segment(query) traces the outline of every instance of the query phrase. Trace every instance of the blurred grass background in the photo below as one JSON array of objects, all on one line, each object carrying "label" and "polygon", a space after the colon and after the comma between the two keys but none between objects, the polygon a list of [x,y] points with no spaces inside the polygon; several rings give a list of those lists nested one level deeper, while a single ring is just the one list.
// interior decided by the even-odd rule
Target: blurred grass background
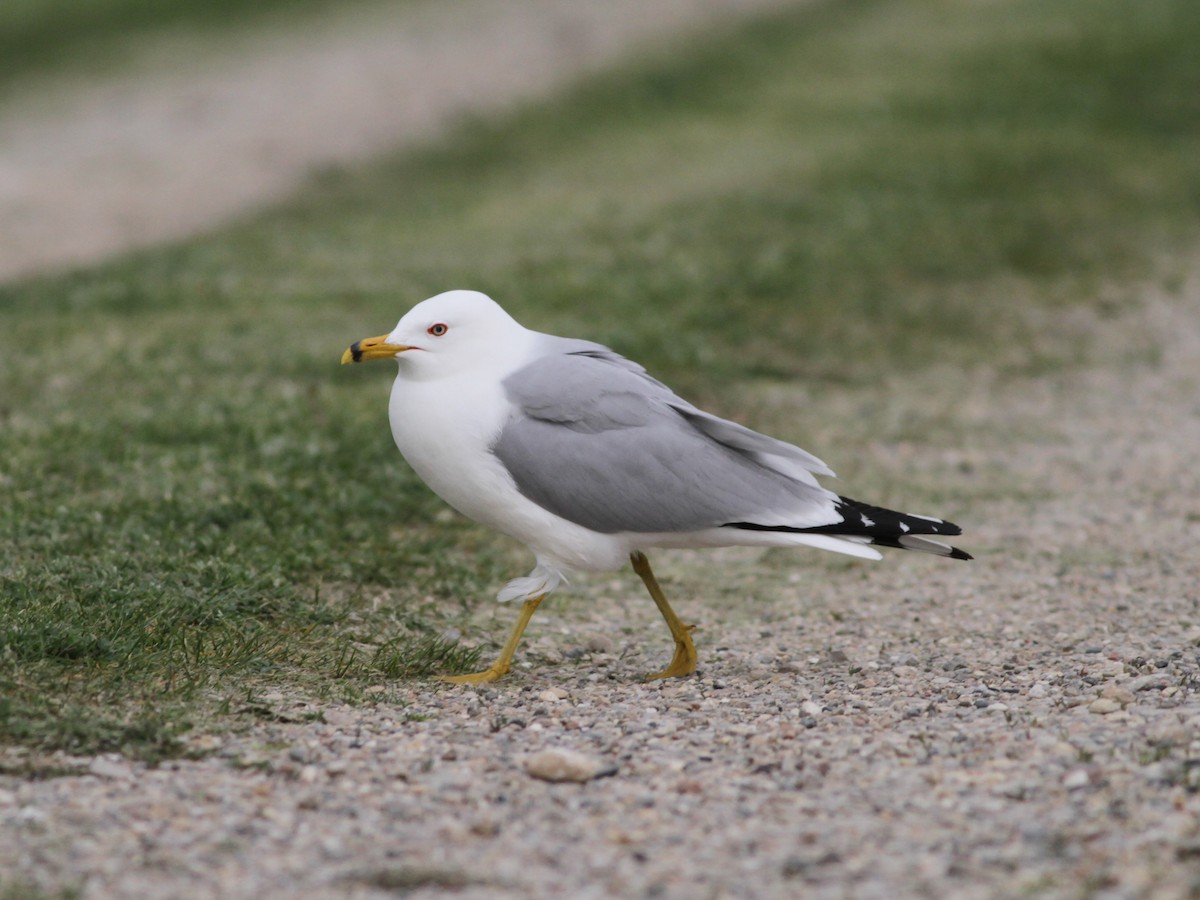
[{"label": "blurred grass background", "polygon": [[[1057,310],[1132,304],[1148,282],[1170,288],[1194,268],[1200,186],[1200,6],[1181,0],[968,3],[867,1],[821,4],[774,16],[598,77],[558,98],[498,120],[466,122],[442,140],[363,168],[325,172],[288,204],[193,241],[137,253],[98,267],[0,287],[0,740],[78,752],[115,749],[152,759],[183,751],[186,730],[259,713],[264,689],[356,701],[370,684],[470,666],[476,653],[442,637],[528,562],[520,549],[446,513],[399,460],[385,425],[389,372],[336,368],[349,341],[387,330],[412,303],[452,286],[487,290],[529,327],[600,340],[637,359],[692,399],[734,416],[755,383],[796,379],[819,392],[928,366],[993,366],[1017,378],[1076,363],[1087,349],[1041,332]],[[805,422],[751,422],[830,456],[805,440]]]},{"label": "blurred grass background", "polygon": [[[214,35],[270,25],[273,19],[313,16],[343,4],[333,0],[257,0],[252,4],[239,0],[5,0],[0,5],[0,96],[18,77],[59,71],[94,72],[117,68],[125,63],[129,51],[148,41],[160,40],[169,33],[192,34],[202,31]],[[376,0],[353,0],[363,6]]]}]

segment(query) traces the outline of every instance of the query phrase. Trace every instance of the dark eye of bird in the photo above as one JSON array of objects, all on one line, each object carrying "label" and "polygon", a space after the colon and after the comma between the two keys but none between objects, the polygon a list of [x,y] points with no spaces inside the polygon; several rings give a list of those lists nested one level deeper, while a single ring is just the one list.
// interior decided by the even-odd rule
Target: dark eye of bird
[{"label": "dark eye of bird", "polygon": [[439,323],[432,325],[426,331],[432,336],[439,337],[445,335],[448,330],[448,326],[442,323]]}]

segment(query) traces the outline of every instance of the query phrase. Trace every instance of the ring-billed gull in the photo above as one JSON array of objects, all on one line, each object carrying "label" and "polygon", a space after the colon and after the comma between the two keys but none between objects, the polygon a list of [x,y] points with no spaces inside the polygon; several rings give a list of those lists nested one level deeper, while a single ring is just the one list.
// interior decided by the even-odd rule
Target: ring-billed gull
[{"label": "ring-billed gull", "polygon": [[804,545],[870,559],[882,558],[871,544],[964,559],[970,555],[931,536],[960,535],[960,527],[937,518],[901,513],[842,497],[818,484],[815,475],[834,475],[822,461],[802,449],[701,411],[648,375],[642,367],[599,344],[527,330],[484,293],[456,289],[413,306],[389,334],[357,341],[343,353],[342,364],[394,357],[400,366],[390,397],[389,418],[395,442],[410,466],[440,497],[464,515],[526,543],[536,555],[536,568],[502,588],[497,599],[524,601],[518,622],[496,662],[483,672],[445,678],[452,682],[482,684],[506,674],[521,636],[539,603],[574,570],[611,570],[630,560],[664,617],[675,642],[674,659],[651,679],[693,674],[698,660],[689,630],[675,614],[654,577],[645,553],[649,548]]}]

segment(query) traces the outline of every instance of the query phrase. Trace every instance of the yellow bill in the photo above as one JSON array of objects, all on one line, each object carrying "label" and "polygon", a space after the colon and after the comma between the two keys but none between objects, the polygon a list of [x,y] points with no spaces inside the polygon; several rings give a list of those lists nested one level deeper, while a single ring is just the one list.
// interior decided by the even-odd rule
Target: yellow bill
[{"label": "yellow bill", "polygon": [[399,353],[411,349],[405,345],[387,343],[387,335],[363,339],[354,343],[346,349],[341,358],[341,364],[356,363],[378,359],[393,358]]}]

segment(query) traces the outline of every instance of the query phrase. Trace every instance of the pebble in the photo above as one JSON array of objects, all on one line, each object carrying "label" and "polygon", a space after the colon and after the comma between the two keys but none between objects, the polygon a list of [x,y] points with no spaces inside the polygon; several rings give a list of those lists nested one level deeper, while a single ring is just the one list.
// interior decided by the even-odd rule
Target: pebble
[{"label": "pebble", "polygon": [[550,782],[571,782],[582,783],[597,778],[614,775],[618,772],[618,767],[589,754],[564,748],[548,748],[529,755],[524,762],[525,772],[535,778]]},{"label": "pebble", "polygon": [[135,777],[133,771],[129,765],[119,759],[112,759],[105,756],[98,756],[88,765],[88,771],[92,774],[102,778],[117,780],[131,780]]},{"label": "pebble", "polygon": [[16,824],[22,827],[37,830],[43,829],[47,822],[49,817],[45,811],[39,808],[32,806],[23,806],[17,812],[15,818]]},{"label": "pebble", "polygon": [[1122,707],[1120,702],[1114,699],[1106,697],[1102,697],[1093,701],[1088,708],[1090,712],[1103,715],[1110,714],[1119,711]]},{"label": "pebble", "polygon": [[317,781],[320,777],[320,770],[314,765],[304,765],[296,777],[300,782],[306,784],[311,784]]},{"label": "pebble", "polygon": [[1140,676],[1133,679],[1126,684],[1127,691],[1134,693],[1151,690],[1161,690],[1170,686],[1171,677],[1163,674],[1150,674],[1148,675]]},{"label": "pebble", "polygon": [[1062,780],[1063,786],[1069,790],[1076,790],[1088,786],[1091,782],[1091,778],[1089,772],[1083,768],[1076,768],[1067,773]]},{"label": "pebble", "polygon": [[1115,684],[1107,684],[1101,692],[1101,697],[1113,700],[1124,706],[1134,702],[1134,694],[1128,689]]},{"label": "pebble", "polygon": [[603,634],[595,634],[588,637],[585,646],[586,650],[592,653],[614,654],[616,650],[616,646],[612,640]]}]

